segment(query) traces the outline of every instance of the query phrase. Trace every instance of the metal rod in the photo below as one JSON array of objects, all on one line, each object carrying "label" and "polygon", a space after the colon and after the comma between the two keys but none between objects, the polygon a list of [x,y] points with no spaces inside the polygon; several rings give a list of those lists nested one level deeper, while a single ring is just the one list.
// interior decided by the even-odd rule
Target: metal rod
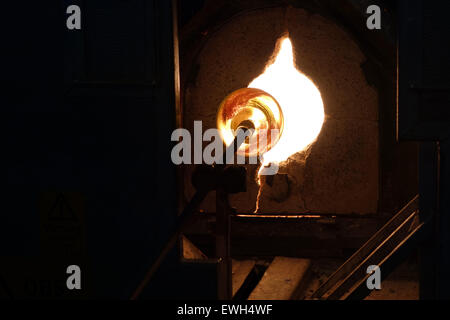
[{"label": "metal rod", "polygon": [[335,272],[329,277],[327,281],[320,286],[312,296],[314,298],[321,298],[347,276],[351,272],[383,242],[388,237],[407,219],[418,210],[419,200],[418,194],[393,217],[378,231],[358,250]]},{"label": "metal rod", "polygon": [[137,299],[153,276],[159,268],[162,263],[165,259],[167,255],[172,249],[175,245],[179,236],[184,227],[190,219],[206,196],[209,192],[203,192],[197,191],[182,213],[179,217],[175,230],[163,248],[160,254],[148,271],[140,284],[133,294],[131,300]]},{"label": "metal rod", "polygon": [[230,245],[230,210],[228,200],[228,195],[221,187],[216,192],[216,209],[217,213],[216,224],[216,257],[220,259],[217,268],[217,291],[219,300],[231,300],[232,296],[232,267]]},{"label": "metal rod", "polygon": [[[169,253],[175,245],[179,236],[187,223],[193,215],[207,195],[212,190],[198,190],[178,218],[174,231],[164,246],[159,255],[146,274],[144,278],[132,295],[130,299],[133,300],[137,299],[149,282]],[[227,154],[231,154],[234,156],[237,151],[246,139],[238,139],[242,137],[238,134],[231,145],[226,150],[223,156],[224,161],[222,166],[217,166],[217,170],[223,170],[228,162]],[[251,129],[248,129],[252,135],[255,132]],[[249,133],[244,132],[246,136]]]}]

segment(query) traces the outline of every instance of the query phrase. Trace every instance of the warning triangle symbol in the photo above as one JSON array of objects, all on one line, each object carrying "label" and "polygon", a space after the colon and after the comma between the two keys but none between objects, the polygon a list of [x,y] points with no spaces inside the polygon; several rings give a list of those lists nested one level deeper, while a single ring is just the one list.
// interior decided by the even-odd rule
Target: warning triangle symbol
[{"label": "warning triangle symbol", "polygon": [[13,296],[12,291],[2,276],[0,274],[0,300],[11,299],[13,299]]},{"label": "warning triangle symbol", "polygon": [[48,220],[51,221],[77,221],[77,218],[75,214],[70,205],[64,196],[64,194],[60,193],[57,197],[55,202],[51,208],[48,216]]}]

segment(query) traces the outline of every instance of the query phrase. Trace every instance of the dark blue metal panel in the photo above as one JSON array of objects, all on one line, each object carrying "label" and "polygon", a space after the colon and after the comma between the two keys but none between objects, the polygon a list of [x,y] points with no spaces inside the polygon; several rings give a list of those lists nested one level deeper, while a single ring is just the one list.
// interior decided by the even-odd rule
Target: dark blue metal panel
[{"label": "dark blue metal panel", "polygon": [[[82,30],[68,30],[65,26],[67,1],[60,1],[58,7],[52,2],[29,2],[15,1],[9,8],[7,21],[11,27],[5,59],[7,66],[2,72],[9,95],[2,97],[1,123],[4,138],[2,162],[6,172],[2,181],[2,213],[0,255],[34,256],[37,261],[55,265],[59,263],[59,255],[46,256],[40,243],[39,226],[39,199],[44,192],[77,192],[85,198],[86,250],[79,256],[87,264],[86,276],[89,282],[84,296],[128,298],[157,254],[173,224],[177,212],[175,169],[170,159],[171,142],[170,137],[175,124],[174,58],[171,1],[143,1],[96,0],[92,1],[71,1],[70,4],[78,4],[82,11]],[[175,285],[176,278],[166,277],[165,287]],[[170,263],[178,263],[178,255],[174,254]],[[66,278],[65,270],[61,270],[62,280]]]}]

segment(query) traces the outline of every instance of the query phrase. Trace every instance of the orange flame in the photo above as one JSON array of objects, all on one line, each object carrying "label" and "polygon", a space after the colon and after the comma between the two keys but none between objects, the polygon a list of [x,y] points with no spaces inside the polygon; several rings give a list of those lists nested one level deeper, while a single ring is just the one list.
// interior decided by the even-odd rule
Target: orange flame
[{"label": "orange flame", "polygon": [[293,49],[291,41],[288,37],[281,39],[280,48],[273,64],[267,66],[264,72],[250,83],[248,87],[264,90],[272,95],[279,103],[284,116],[284,131],[278,143],[269,151],[264,155],[263,166],[267,166],[273,163],[281,163],[287,160],[291,156],[308,148],[311,144],[315,142],[321,131],[325,117],[323,102],[320,92],[313,82],[307,77],[296,69],[294,62]]}]

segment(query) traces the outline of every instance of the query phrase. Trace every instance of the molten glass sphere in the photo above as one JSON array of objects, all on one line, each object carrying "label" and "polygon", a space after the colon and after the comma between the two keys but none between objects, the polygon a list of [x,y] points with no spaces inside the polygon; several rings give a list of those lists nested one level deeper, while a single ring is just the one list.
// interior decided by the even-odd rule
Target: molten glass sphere
[{"label": "molten glass sphere", "polygon": [[237,153],[242,156],[251,156],[262,155],[271,149],[279,140],[283,130],[284,122],[283,114],[279,104],[274,97],[262,90],[251,88],[244,88],[236,91],[227,96],[221,103],[217,116],[217,125],[222,139],[227,146],[233,143],[237,130],[241,128],[254,129],[253,136],[245,141],[239,149]]}]

